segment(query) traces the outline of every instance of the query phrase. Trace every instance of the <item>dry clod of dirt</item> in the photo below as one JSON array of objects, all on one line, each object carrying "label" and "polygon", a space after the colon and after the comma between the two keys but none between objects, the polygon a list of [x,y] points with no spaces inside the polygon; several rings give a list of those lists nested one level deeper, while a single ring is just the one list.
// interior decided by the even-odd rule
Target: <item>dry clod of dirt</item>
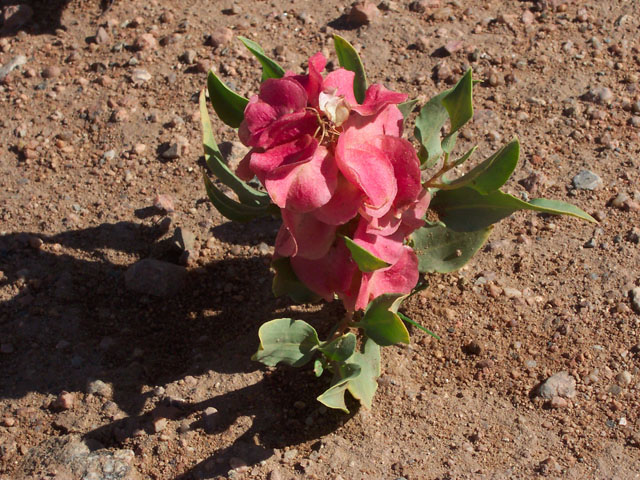
[{"label": "dry clod of dirt", "polygon": [[551,400],[555,397],[572,398],[576,395],[576,383],[575,378],[570,375],[566,370],[553,375],[545,380],[538,388],[538,395],[544,399]]}]

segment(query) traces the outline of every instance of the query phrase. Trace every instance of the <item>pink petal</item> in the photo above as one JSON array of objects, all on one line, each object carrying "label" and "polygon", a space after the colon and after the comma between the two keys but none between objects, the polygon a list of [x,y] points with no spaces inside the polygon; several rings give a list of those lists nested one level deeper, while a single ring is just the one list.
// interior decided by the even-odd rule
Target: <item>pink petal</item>
[{"label": "pink petal", "polygon": [[309,71],[308,75],[296,75],[292,77],[305,88],[308,98],[308,102],[310,106],[317,107],[318,103],[318,96],[322,88],[323,79],[321,73],[325,69],[326,63],[326,59],[322,53],[318,52],[309,59]]},{"label": "pink petal", "polygon": [[380,259],[390,264],[395,264],[403,254],[403,236],[397,234],[387,237],[385,236],[372,234],[367,231],[368,223],[365,219],[361,219],[353,236],[353,241]]},{"label": "pink petal", "polygon": [[402,214],[400,230],[405,238],[407,236],[417,229],[423,226],[425,222],[425,215],[431,200],[430,194],[427,190],[423,190],[414,204]]},{"label": "pink petal", "polygon": [[363,218],[367,218],[367,233],[377,235],[388,236],[393,235],[397,231],[401,224],[401,218],[399,213],[396,208],[391,208],[384,216],[377,218],[370,218],[366,215],[363,215]]},{"label": "pink petal", "polygon": [[337,169],[333,157],[324,146],[318,146],[310,159],[302,159],[291,163],[288,158],[282,165],[268,173],[265,179],[265,186],[275,204],[281,208],[285,208],[293,212],[304,213],[318,208],[326,204],[331,198],[336,188],[337,180]]},{"label": "pink petal", "polygon": [[394,207],[401,209],[414,203],[422,190],[421,181],[420,163],[413,146],[407,140],[387,135],[371,138],[371,143],[387,154],[393,166],[398,188],[398,192],[394,200]]},{"label": "pink petal", "polygon": [[385,153],[372,145],[362,144],[353,146],[349,145],[347,136],[341,136],[338,141],[336,152],[336,159],[338,167],[347,180],[358,187],[367,197],[364,207],[367,213],[372,217],[380,217],[389,211],[397,192],[397,185],[394,175],[393,166]]},{"label": "pink petal", "polygon": [[277,119],[278,115],[274,107],[263,101],[256,95],[251,97],[249,102],[245,108],[244,119],[239,128],[239,135],[241,140],[245,145],[254,146],[258,135],[262,130]]},{"label": "pink petal", "polygon": [[331,199],[326,204],[315,211],[314,214],[320,221],[332,225],[343,225],[356,216],[362,202],[362,192],[356,187],[345,179],[343,175],[338,174],[337,187]]},{"label": "pink petal", "polygon": [[255,151],[252,149],[247,153],[239,163],[236,169],[236,175],[243,180],[248,181],[254,177],[254,173],[251,169],[250,164],[251,157]]},{"label": "pink petal", "polygon": [[291,258],[291,264],[294,271],[300,280],[310,289],[323,297],[328,301],[332,301],[334,293],[341,292],[347,290],[351,284],[352,277],[356,270],[355,264],[351,259],[350,253],[343,242],[335,242],[326,255],[320,259],[312,260],[307,259],[297,256]]},{"label": "pink petal", "polygon": [[259,99],[273,108],[277,117],[296,112],[305,108],[307,104],[307,94],[304,88],[296,81],[290,77],[285,77],[278,79],[268,79],[262,83],[260,88]]},{"label": "pink petal", "polygon": [[274,257],[289,257],[294,256],[297,252],[297,246],[295,240],[283,223],[277,234],[275,242],[274,253]]},{"label": "pink petal", "polygon": [[408,294],[416,286],[419,277],[418,268],[418,260],[414,251],[410,247],[404,246],[402,254],[398,261],[392,266],[386,269],[377,270],[371,273],[363,273],[361,287],[355,305],[355,309],[364,309],[372,299],[386,293]]},{"label": "pink petal", "polygon": [[343,96],[350,106],[359,105],[355,98],[353,89],[355,73],[344,68],[340,68],[329,73],[324,80],[322,90],[327,91],[334,89],[337,89],[336,94]]},{"label": "pink petal", "polygon": [[343,135],[350,144],[354,144],[367,142],[372,137],[383,135],[388,135],[398,137],[402,135],[403,118],[402,114],[395,105],[389,105],[383,109],[374,116],[362,116],[352,111],[349,117],[343,126]]},{"label": "pink petal", "polygon": [[261,130],[256,139],[251,146],[259,147],[267,149],[290,141],[304,135],[309,135],[313,136],[318,128],[317,116],[313,113],[308,111],[301,111],[286,115],[279,119],[273,122],[267,127]]},{"label": "pink petal", "polygon": [[366,116],[374,115],[383,108],[391,104],[394,105],[406,101],[408,97],[407,95],[389,90],[381,84],[372,84],[367,90],[365,94],[365,98],[362,105],[355,105],[352,109],[361,115]]},{"label": "pink petal", "polygon": [[308,213],[299,214],[285,210],[281,211],[284,224],[295,241],[297,248],[296,257],[300,257],[313,260],[318,259],[327,254],[336,237],[336,227],[319,221],[312,214]]},{"label": "pink petal", "polygon": [[264,184],[267,175],[272,171],[284,163],[294,163],[310,159],[317,146],[317,141],[310,136],[306,135],[292,141],[269,149],[263,152],[257,152],[251,153],[250,165],[251,169],[262,183]]}]

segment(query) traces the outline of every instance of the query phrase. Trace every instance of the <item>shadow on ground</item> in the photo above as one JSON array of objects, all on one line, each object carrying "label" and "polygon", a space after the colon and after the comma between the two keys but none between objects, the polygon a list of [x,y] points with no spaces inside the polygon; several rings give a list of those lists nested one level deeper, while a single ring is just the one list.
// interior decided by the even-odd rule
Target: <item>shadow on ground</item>
[{"label": "shadow on ground", "polygon": [[[0,392],[3,398],[21,398],[31,392],[56,395],[63,391],[86,391],[88,382],[98,379],[113,386],[112,400],[128,415],[85,434],[107,446],[120,446],[140,428],[151,430],[153,417],[159,410],[171,408],[177,418],[191,418],[193,428],[204,428],[211,436],[223,432],[241,416],[254,419],[246,432],[230,443],[221,445],[215,459],[238,456],[254,463],[269,457],[273,449],[306,441],[333,430],[346,419],[345,415],[328,413],[312,426],[305,422],[310,412],[287,412],[281,407],[300,399],[312,406],[325,386],[305,370],[265,372],[255,384],[231,390],[207,392],[206,401],[194,402],[169,398],[150,400],[156,403],[152,412],[143,412],[143,408],[153,395],[152,387],[169,384],[189,375],[195,377],[213,373],[245,374],[261,368],[249,358],[258,345],[257,332],[260,325],[275,316],[274,310],[287,306],[287,301],[272,298],[267,258],[260,256],[237,257],[214,262],[197,272],[190,272],[186,288],[179,294],[170,298],[146,297],[126,290],[123,277],[131,258],[145,258],[157,251],[162,242],[160,228],[127,222],[120,222],[43,237],[44,245],[40,250],[30,244],[30,232],[0,236],[0,299],[0,330],[4,331]],[[208,459],[180,478],[202,478],[223,473],[224,464]],[[309,316],[332,318],[341,314],[334,303],[313,315],[296,312],[296,317],[313,321],[321,332],[331,326]],[[251,226],[251,235],[262,229],[262,237],[269,241],[275,229],[272,221]],[[202,413],[211,406],[218,410],[215,424],[206,423]],[[222,237],[234,234],[233,227],[217,228]]]}]

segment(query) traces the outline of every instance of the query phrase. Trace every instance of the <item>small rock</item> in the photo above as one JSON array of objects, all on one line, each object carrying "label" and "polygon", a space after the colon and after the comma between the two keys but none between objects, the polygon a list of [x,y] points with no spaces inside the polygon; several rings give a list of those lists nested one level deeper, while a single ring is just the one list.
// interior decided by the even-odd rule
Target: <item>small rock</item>
[{"label": "small rock", "polygon": [[520,290],[510,287],[504,287],[503,289],[504,295],[508,298],[518,298],[522,297],[522,293]]},{"label": "small rock", "polygon": [[440,0],[417,0],[409,3],[409,10],[413,12],[420,13],[425,13],[431,9],[435,9],[440,7]]},{"label": "small rock", "polygon": [[209,42],[213,47],[217,49],[227,44],[232,40],[234,36],[234,32],[228,28],[223,28],[211,34],[209,38]]},{"label": "small rock", "polygon": [[153,203],[155,208],[160,209],[158,210],[163,210],[168,213],[175,212],[174,201],[171,195],[165,194],[157,194],[154,198]]},{"label": "small rock", "polygon": [[2,16],[2,29],[5,31],[10,31],[19,29],[27,24],[32,18],[34,14],[34,9],[27,4],[23,3],[23,4],[5,6],[4,8]]},{"label": "small rock", "polygon": [[166,262],[153,259],[143,259],[130,266],[125,273],[125,283],[128,290],[134,291],[139,293],[161,297],[166,297],[171,296],[177,293],[184,287],[187,277],[187,270],[183,267]]},{"label": "small rock", "polygon": [[247,467],[248,463],[243,459],[238,457],[233,457],[229,460],[229,464],[232,469],[239,469],[243,467]]},{"label": "small rock", "polygon": [[369,24],[376,20],[381,15],[379,10],[375,4],[367,0],[364,0],[353,3],[351,8],[347,16],[346,20],[349,25],[360,26]]},{"label": "small rock", "polygon": [[144,143],[139,143],[135,144],[132,150],[132,152],[136,154],[137,155],[141,155],[146,151],[147,147]]},{"label": "small rock", "polygon": [[624,193],[620,193],[611,201],[611,205],[617,208],[621,209],[625,209],[627,208],[627,204],[631,201],[630,197],[626,194]]},{"label": "small rock", "polygon": [[149,33],[145,33],[136,38],[134,44],[134,48],[139,51],[154,50],[157,48],[157,40],[153,35]]},{"label": "small rock", "polygon": [[538,390],[538,395],[542,398],[551,400],[555,397],[572,398],[575,396],[576,392],[575,388],[576,384],[576,380],[565,371],[562,371],[551,376],[541,384]]},{"label": "small rock", "polygon": [[140,84],[145,83],[150,80],[151,80],[152,76],[146,69],[142,69],[141,68],[137,69],[134,69],[131,74],[131,81],[135,84]]},{"label": "small rock", "polygon": [[602,187],[603,183],[602,179],[598,175],[591,171],[587,170],[582,170],[573,178],[572,183],[576,189],[587,190],[595,190]]},{"label": "small rock", "polygon": [[528,9],[523,12],[523,13],[521,17],[521,20],[523,24],[528,25],[532,24],[534,22],[535,18],[534,14],[529,10]]},{"label": "small rock", "polygon": [[18,55],[13,57],[10,61],[0,68],[0,80],[3,80],[10,72],[19,67],[27,63],[27,57],[23,55]]},{"label": "small rock", "polygon": [[633,309],[638,313],[640,313],[640,287],[635,287],[629,293]]},{"label": "small rock", "polygon": [[186,50],[182,55],[181,54],[179,60],[188,65],[190,65],[194,63],[197,56],[197,54],[195,50],[189,49],[190,50]]},{"label": "small rock", "polygon": [[463,48],[463,41],[459,40],[449,41],[444,47],[444,50],[450,55],[452,55],[457,52]]},{"label": "small rock", "polygon": [[159,433],[165,429],[168,424],[168,420],[165,418],[160,418],[154,419],[153,423],[154,433]]},{"label": "small rock", "polygon": [[551,408],[555,409],[559,409],[568,407],[569,403],[566,399],[559,396],[555,396],[550,400],[549,404]]},{"label": "small rock", "polygon": [[607,87],[596,87],[588,91],[587,96],[592,100],[598,103],[607,105],[611,103],[614,99],[614,95],[611,89]]},{"label": "small rock", "polygon": [[111,385],[104,382],[98,379],[99,380],[94,380],[89,382],[87,386],[87,393],[95,395],[101,397],[106,398],[110,398],[112,394],[112,389]]},{"label": "small rock", "polygon": [[99,27],[94,38],[95,43],[100,45],[101,44],[106,44],[110,42],[111,41],[110,36],[106,29],[102,27]]},{"label": "small rock", "polygon": [[55,66],[49,66],[44,69],[41,73],[42,77],[48,79],[56,78],[60,76],[62,72],[60,67],[53,65]]},{"label": "small rock", "polygon": [[298,453],[298,449],[293,448],[283,453],[283,461],[285,462],[289,462],[293,460],[297,457]]},{"label": "small rock", "polygon": [[424,35],[420,35],[416,40],[414,46],[415,44],[415,48],[421,52],[426,52],[429,50],[430,46],[430,38]]},{"label": "small rock", "polygon": [[75,394],[64,391],[63,390],[52,404],[52,408],[56,410],[68,410],[72,408],[75,402]]},{"label": "small rock", "polygon": [[625,370],[625,371],[619,373],[616,377],[616,381],[622,386],[627,386],[631,383],[632,379],[632,375],[629,371]]},{"label": "small rock", "polygon": [[183,156],[186,152],[188,148],[188,144],[184,141],[177,139],[176,141],[172,142],[168,148],[161,154],[162,158],[172,160],[177,159]]}]

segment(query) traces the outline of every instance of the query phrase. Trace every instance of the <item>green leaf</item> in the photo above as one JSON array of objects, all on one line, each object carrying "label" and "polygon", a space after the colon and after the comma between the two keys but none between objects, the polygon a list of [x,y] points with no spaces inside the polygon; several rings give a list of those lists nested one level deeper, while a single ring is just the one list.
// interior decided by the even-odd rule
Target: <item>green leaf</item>
[{"label": "green leaf", "polygon": [[477,146],[474,146],[461,157],[455,161],[452,168],[460,165],[467,161],[475,151],[477,148]]},{"label": "green leaf", "polygon": [[264,323],[259,330],[260,345],[258,350],[251,358],[268,366],[274,366],[281,363],[296,367],[300,367],[310,361],[318,347],[319,341],[316,330],[309,324],[301,320],[295,320],[287,318],[281,318]]},{"label": "green leaf", "polygon": [[354,84],[354,94],[357,102],[361,104],[364,100],[366,91],[368,86],[365,70],[359,55],[351,44],[345,39],[338,35],[334,34],[334,45],[340,66],[355,73]]},{"label": "green leaf", "polygon": [[437,192],[431,204],[432,208],[438,212],[442,221],[452,230],[460,232],[471,232],[483,229],[521,209],[533,210],[539,212],[559,215],[563,214],[573,216],[585,220],[595,222],[592,217],[577,207],[563,202],[543,199],[535,199],[528,203],[510,195],[497,190],[484,195],[470,187],[463,187],[453,190],[441,190]]},{"label": "green leaf", "polygon": [[256,206],[252,206],[240,203],[228,197],[216,186],[212,182],[203,170],[203,177],[207,194],[212,203],[221,214],[230,220],[244,222],[252,220],[261,216],[269,215],[274,211],[272,205]]},{"label": "green leaf", "polygon": [[493,227],[470,232],[458,232],[441,225],[422,227],[414,232],[410,238],[413,244],[413,248],[418,258],[418,270],[423,273],[448,273],[459,269],[466,264],[481,247],[487,239]]},{"label": "green leaf", "polygon": [[449,90],[437,95],[430,99],[422,108],[416,120],[415,125],[414,134],[423,147],[424,151],[419,157],[423,166],[428,168],[437,162],[443,152],[440,139],[440,131],[449,117],[447,110],[442,104],[442,100],[449,92]]},{"label": "green leaf", "polygon": [[362,247],[346,236],[342,236],[348,249],[351,253],[353,259],[356,263],[360,271],[365,272],[372,272],[381,268],[385,268],[390,266],[390,264],[380,259]]},{"label": "green leaf", "polygon": [[256,42],[244,37],[240,36],[238,38],[245,46],[258,60],[262,66],[262,82],[270,78],[280,78],[284,76],[285,70],[276,62],[267,56],[261,46]]},{"label": "green leaf", "polygon": [[368,408],[372,407],[372,400],[378,386],[377,381],[381,373],[380,362],[381,364],[380,346],[371,339],[367,338],[362,347],[362,352],[356,351],[348,362],[359,366],[361,370],[360,375],[350,380],[347,387],[352,396],[361,402],[361,404]]},{"label": "green leaf", "polygon": [[299,303],[312,303],[318,301],[321,297],[310,290],[300,281],[291,266],[289,257],[282,257],[272,261],[271,266],[275,270],[275,274],[272,285],[272,290],[275,297],[279,297],[285,295],[289,295],[294,302]]},{"label": "green leaf", "polygon": [[471,187],[480,193],[486,194],[498,189],[507,181],[513,172],[517,164],[519,157],[520,146],[518,140],[514,139],[491,156],[463,176],[449,183],[449,188],[459,188],[465,186]]},{"label": "green leaf", "polygon": [[418,101],[418,99],[412,99],[414,100],[409,100],[405,102],[401,103],[397,105],[398,108],[401,112],[405,121],[406,121],[408,117],[412,112],[414,108]]},{"label": "green leaf", "polygon": [[238,196],[241,203],[252,206],[262,206],[271,202],[268,195],[253,188],[236,176],[227,166],[215,140],[210,119],[208,112],[204,90],[202,90],[199,99],[200,114],[203,133],[203,143],[205,160],[209,168],[216,177],[224,184],[232,189]]},{"label": "green leaf", "polygon": [[450,133],[456,132],[473,117],[472,92],[473,83],[472,78],[472,71],[470,68],[453,88],[443,97],[442,102],[448,113],[451,123],[451,128]]},{"label": "green leaf", "polygon": [[443,151],[447,154],[450,154],[453,150],[455,146],[457,139],[458,135],[457,131],[452,133],[444,137],[441,143],[441,147]]},{"label": "green leaf", "polygon": [[238,128],[244,118],[244,111],[249,100],[234,92],[216,76],[216,74],[211,70],[208,75],[208,79],[207,83],[209,96],[214,109],[219,118],[227,125],[233,128]]},{"label": "green leaf", "polygon": [[437,335],[415,321],[403,314],[399,312],[398,314],[401,319],[407,323],[408,323],[422,330],[434,338],[438,339],[436,340],[441,340],[441,338]]},{"label": "green leaf", "polygon": [[324,393],[317,397],[317,400],[329,408],[340,409],[347,413],[350,413],[346,406],[344,395],[350,381],[358,377],[361,373],[361,369],[359,365],[353,364],[342,364],[339,367],[335,375],[330,388],[325,391]]},{"label": "green leaf", "polygon": [[404,324],[397,314],[397,311],[401,303],[407,296],[403,294],[384,294],[377,297],[370,302],[366,309],[363,318],[357,325],[364,329],[366,335],[376,342],[379,346],[386,346],[393,345],[397,343],[409,343],[409,334]]},{"label": "green leaf", "polygon": [[343,362],[353,355],[357,342],[356,336],[352,333],[348,333],[330,341],[321,343],[319,349],[330,361]]}]

